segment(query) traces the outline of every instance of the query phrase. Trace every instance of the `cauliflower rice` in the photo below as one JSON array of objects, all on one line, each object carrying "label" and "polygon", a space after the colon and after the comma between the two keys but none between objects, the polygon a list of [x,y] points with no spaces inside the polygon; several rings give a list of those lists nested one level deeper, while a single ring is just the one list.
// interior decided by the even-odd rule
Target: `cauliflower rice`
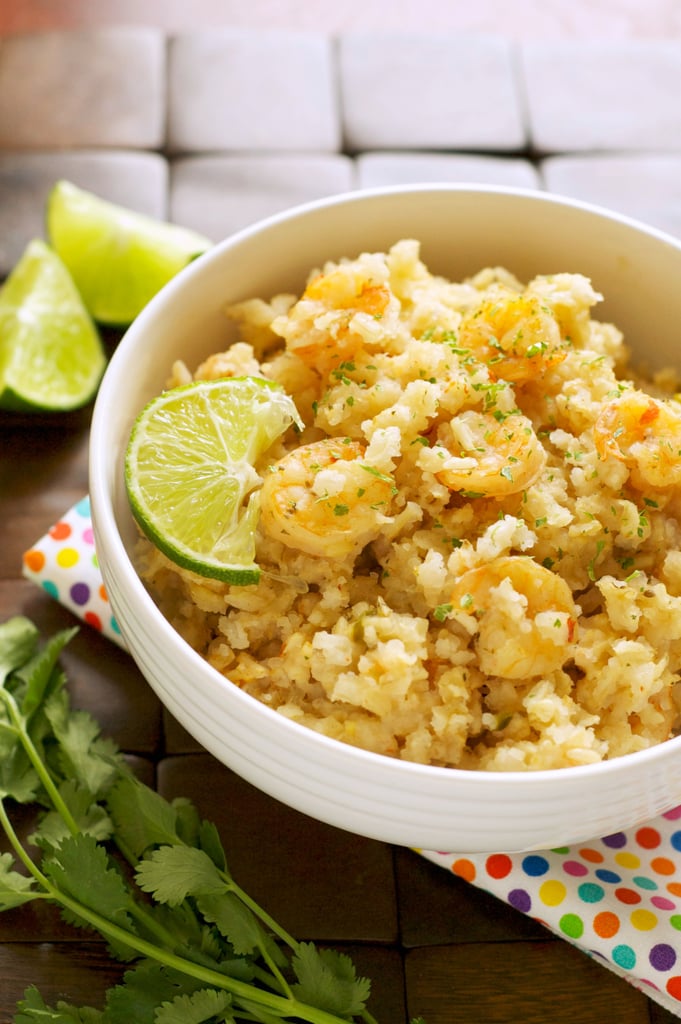
[{"label": "cauliflower rice", "polygon": [[506,269],[487,269],[456,284],[428,272],[414,240],[402,240],[385,253],[366,253],[311,273],[304,295],[253,299],[228,308],[241,339],[191,372],[177,363],[168,385],[229,375],[256,375],[278,381],[294,399],[306,428],[291,428],[258,465],[261,511],[256,557],[263,573],[258,585],[236,587],[192,574],[173,564],[146,540],[139,540],[138,569],[163,613],[188,642],[233,683],[284,716],[341,741],[396,758],[463,769],[528,770],[587,764],[640,750],[667,739],[679,728],[681,642],[681,409],[671,371],[644,382],[633,372],[619,329],[591,318],[591,309],[602,298],[580,274],[557,273],[520,284]]}]

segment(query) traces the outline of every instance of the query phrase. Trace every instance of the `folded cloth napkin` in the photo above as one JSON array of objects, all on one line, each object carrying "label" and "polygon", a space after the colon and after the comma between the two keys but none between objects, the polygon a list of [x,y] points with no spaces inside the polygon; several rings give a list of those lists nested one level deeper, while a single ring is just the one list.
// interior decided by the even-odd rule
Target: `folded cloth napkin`
[{"label": "folded cloth napkin", "polygon": [[501,899],[523,913],[535,918],[557,935],[575,945],[649,996],[675,1015],[681,1018],[681,807],[676,807],[642,825],[601,838],[549,851],[507,854],[503,853],[463,855],[430,851],[418,851],[426,858]]},{"label": "folded cloth napkin", "polygon": [[125,644],[109,603],[99,568],[94,542],[89,497],[84,497],[64,514],[34,546],[23,554],[23,575],[39,585],[51,596],[85,622],[124,648]]},{"label": "folded cloth napkin", "polygon": [[[559,849],[521,853],[465,854],[418,850],[423,857],[495,896],[541,923],[644,992],[677,1017],[681,1017],[681,805],[641,825],[605,837]],[[88,498],[78,501],[23,557],[23,573],[84,621],[125,649],[125,645],[108,602],[96,558]]]}]

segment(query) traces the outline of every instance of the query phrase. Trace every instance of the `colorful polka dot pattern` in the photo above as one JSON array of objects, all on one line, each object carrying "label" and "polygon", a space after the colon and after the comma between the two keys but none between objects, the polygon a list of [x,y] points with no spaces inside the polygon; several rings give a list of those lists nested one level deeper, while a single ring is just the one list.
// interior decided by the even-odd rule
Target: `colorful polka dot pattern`
[{"label": "colorful polka dot pattern", "polygon": [[89,498],[85,497],[73,506],[34,546],[23,554],[23,575],[41,587],[52,597],[68,608],[86,623],[124,647],[119,628],[111,609],[98,565],[91,519]]},{"label": "colorful polka dot pattern", "polygon": [[529,915],[608,966],[681,1018],[681,813],[681,805],[646,824],[586,843],[544,852],[461,855],[420,850],[423,856],[469,882],[496,895],[522,913]]}]

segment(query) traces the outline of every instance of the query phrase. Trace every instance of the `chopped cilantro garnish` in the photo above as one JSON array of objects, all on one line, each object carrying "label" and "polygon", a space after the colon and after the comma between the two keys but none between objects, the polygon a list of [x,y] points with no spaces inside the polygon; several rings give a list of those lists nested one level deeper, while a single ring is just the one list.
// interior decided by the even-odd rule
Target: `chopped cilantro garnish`
[{"label": "chopped cilantro garnish", "polygon": [[373,476],[385,482],[392,483],[392,478],[388,475],[383,473],[374,467],[365,464],[361,464],[361,468]]},{"label": "chopped cilantro garnish", "polygon": [[539,341],[528,346],[525,353],[527,358],[531,358],[543,354],[548,348],[547,342]]}]

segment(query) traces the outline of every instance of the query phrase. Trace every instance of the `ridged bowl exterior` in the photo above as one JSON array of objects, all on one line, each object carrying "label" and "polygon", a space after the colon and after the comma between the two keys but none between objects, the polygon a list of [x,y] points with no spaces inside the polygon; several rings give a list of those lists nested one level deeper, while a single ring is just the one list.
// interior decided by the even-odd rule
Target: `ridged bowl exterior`
[{"label": "ridged bowl exterior", "polygon": [[196,655],[164,620],[136,574],[129,555],[135,535],[121,469],[131,423],[144,404],[162,389],[172,362],[179,357],[191,365],[230,343],[224,308],[231,301],[302,289],[308,271],[324,262],[368,250],[384,250],[403,237],[419,238],[424,260],[431,270],[458,280],[490,265],[505,265],[523,280],[539,273],[567,271],[586,274],[606,299],[594,315],[617,323],[637,356],[659,367],[681,360],[681,242],[632,221],[592,206],[540,192],[478,186],[419,185],[349,193],[289,211],[226,239],[180,274],[148,306],[126,333],[107,369],[95,407],[90,442],[90,494],[98,557],[111,604],[129,649],[147,680],[171,713],[215,757],[263,791],[310,816],[361,835],[416,848],[459,852],[512,851],[557,847],[607,834],[639,823],[681,802],[681,737],[642,752],[588,767],[523,773],[473,772],[422,766],[383,757],[329,739],[291,721],[243,693]]}]

